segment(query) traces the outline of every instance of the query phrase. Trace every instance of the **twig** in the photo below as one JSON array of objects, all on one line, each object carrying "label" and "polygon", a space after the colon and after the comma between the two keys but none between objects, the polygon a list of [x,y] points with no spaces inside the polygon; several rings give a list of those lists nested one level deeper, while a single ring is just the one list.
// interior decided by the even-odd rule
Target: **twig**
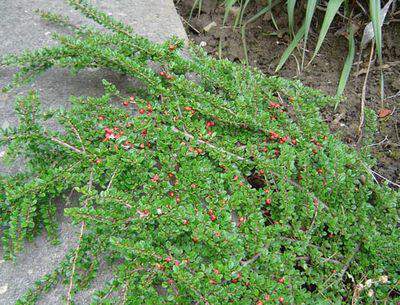
[{"label": "twig", "polygon": [[69,125],[70,124],[73,131],[77,137],[81,144],[81,145],[83,152],[86,152],[82,139],[80,136],[78,131],[72,123],[72,122],[69,121]]},{"label": "twig", "polygon": [[259,252],[257,253],[253,256],[253,257],[248,260],[244,261],[241,261],[240,263],[243,267],[248,265],[252,263],[257,260],[257,259],[261,257],[261,253]]},{"label": "twig", "polygon": [[388,136],[384,136],[386,137],[381,141],[377,143],[374,143],[367,146],[369,147],[375,146],[379,146],[381,145],[388,140]]},{"label": "twig", "polygon": [[57,143],[62,146],[67,148],[79,154],[85,154],[85,151],[83,151],[57,138],[53,136],[50,136],[50,140]]},{"label": "twig", "polygon": [[129,283],[128,285],[129,280],[129,279],[125,282],[123,295],[122,302],[123,305],[126,304],[127,296],[128,289]]},{"label": "twig", "polygon": [[400,185],[394,182],[387,178],[375,171],[370,168],[364,163],[362,163],[363,165],[366,169],[373,177],[376,182],[378,183],[380,183],[376,180],[375,175],[383,179],[389,183],[390,184],[397,187],[398,188],[400,188]]},{"label": "twig", "polygon": [[366,92],[367,82],[369,74],[371,64],[373,55],[374,53],[374,40],[371,44],[371,47],[369,61],[363,85],[362,92],[361,100],[360,121],[358,129],[359,137],[357,143],[358,145],[361,141],[362,137],[362,130],[364,123],[364,112],[366,96]]},{"label": "twig", "polygon": [[183,21],[185,23],[198,34],[200,34],[200,31],[196,28],[184,18],[182,16],[181,18]]},{"label": "twig", "polygon": [[391,96],[385,98],[384,101],[395,98],[400,96],[400,91],[397,92],[397,93]]},{"label": "twig", "polygon": [[343,277],[344,274],[347,270],[354,259],[355,256],[358,252],[360,248],[360,246],[358,243],[357,245],[350,255],[349,256],[340,273],[339,274],[339,279]]},{"label": "twig", "polygon": [[[341,264],[341,262],[337,260],[331,258],[327,258],[323,257],[324,258],[320,258],[324,261],[322,262],[331,262],[335,264]],[[309,261],[312,259],[308,256],[300,256],[295,258],[297,259],[295,260],[304,260]]]},{"label": "twig", "polygon": [[316,202],[314,202],[314,214],[311,222],[310,227],[308,230],[308,232],[310,232],[314,226],[318,213],[318,205],[319,207],[318,201]]},{"label": "twig", "polygon": [[118,170],[115,170],[112,175],[107,187],[106,190],[107,191],[111,188],[114,177],[115,178],[117,171]]},{"label": "twig", "polygon": [[[83,221],[81,225],[79,238],[78,243],[78,244],[75,250],[75,254],[72,263],[72,267],[68,290],[67,295],[67,305],[71,305],[72,296],[71,294],[73,286],[73,279],[75,274],[76,264],[77,259],[79,250],[80,250],[80,246],[83,236],[84,231],[87,224]],[[92,187],[93,181],[93,171],[94,173],[93,166],[91,169],[90,176],[88,184],[88,190],[90,191]],[[83,207],[86,207],[88,200],[87,198],[83,203]]]}]

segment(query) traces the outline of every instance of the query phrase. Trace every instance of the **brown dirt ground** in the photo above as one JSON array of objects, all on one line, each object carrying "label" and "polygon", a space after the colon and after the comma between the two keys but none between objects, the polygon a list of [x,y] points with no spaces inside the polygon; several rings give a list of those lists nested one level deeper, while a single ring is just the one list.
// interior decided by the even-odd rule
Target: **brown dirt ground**
[{"label": "brown dirt ground", "polygon": [[[376,63],[371,66],[366,95],[366,106],[371,108],[378,114],[380,109],[386,108],[392,110],[391,114],[378,120],[378,131],[374,136],[373,153],[378,161],[376,171],[396,183],[400,184],[400,21],[396,16],[385,19],[391,22],[384,26],[383,37],[384,43],[383,58],[386,65],[384,70],[385,82],[385,96],[390,97],[398,93],[398,97],[387,99],[381,104],[379,90],[379,83],[380,73]],[[222,56],[234,61],[242,61],[245,56],[240,30],[232,28],[233,20],[233,14],[228,18],[227,25],[222,27],[224,8],[217,0],[203,0],[201,14],[195,9],[191,20],[189,16],[194,0],[175,0],[178,10],[181,15],[190,39],[198,44],[206,42],[205,49],[211,55],[218,56],[220,37],[222,41]],[[310,66],[299,74],[295,58],[291,56],[279,74],[285,78],[299,78],[304,84],[323,91],[330,95],[335,94],[343,63],[347,54],[347,39],[341,33],[345,32],[342,20],[337,20],[329,32],[319,53]],[[249,25],[246,31],[246,35],[249,63],[260,68],[266,75],[272,75],[281,55],[290,41],[290,36],[283,30],[287,29],[286,12],[278,8],[274,9],[274,17],[280,30],[278,34],[271,21],[269,16],[264,16]],[[356,65],[352,70],[345,92],[345,99],[334,112],[333,108],[322,109],[322,114],[333,132],[339,132],[343,140],[349,144],[355,146],[358,139],[358,128],[360,115],[362,86],[365,74],[356,77]],[[309,35],[307,49],[313,51],[319,34],[314,30],[319,28],[323,19],[323,12],[318,12],[312,23],[313,30]],[[359,67],[362,72],[367,66],[369,59],[369,46],[362,52]],[[258,4],[254,3],[248,7],[249,16],[259,9]],[[214,21],[217,25],[207,32],[202,29]],[[357,35],[357,41],[361,41],[362,30],[358,30]],[[359,46],[357,45],[356,63],[359,58]],[[297,51],[296,57],[301,62],[301,54]],[[297,16],[298,25],[302,20],[303,16]]]}]

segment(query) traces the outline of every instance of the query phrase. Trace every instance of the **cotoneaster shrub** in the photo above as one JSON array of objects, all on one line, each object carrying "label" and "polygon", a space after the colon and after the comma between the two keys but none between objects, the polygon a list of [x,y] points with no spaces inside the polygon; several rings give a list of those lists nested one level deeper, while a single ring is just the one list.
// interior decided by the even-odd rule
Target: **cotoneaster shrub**
[{"label": "cotoneaster shrub", "polygon": [[[105,81],[105,93],[102,97],[72,98],[70,108],[51,111],[41,109],[38,95],[33,92],[16,102],[19,127],[2,130],[0,144],[8,146],[7,157],[11,160],[20,156],[26,160],[26,172],[1,178],[0,224],[2,229],[2,246],[7,258],[12,258],[22,247],[23,242],[44,228],[51,238],[57,239],[56,203],[59,198],[75,194],[80,204],[66,208],[64,212],[79,226],[79,245],[69,252],[58,268],[44,277],[22,297],[18,304],[34,304],[45,291],[61,282],[67,286],[66,303],[72,305],[75,292],[88,286],[97,273],[102,259],[112,264],[114,277],[104,288],[93,295],[92,304],[307,304],[394,303],[398,300],[399,266],[398,193],[374,181],[367,169],[374,164],[365,151],[357,152],[339,141],[320,117],[318,108],[334,101],[299,83],[264,75],[256,70],[206,56],[201,50],[191,50],[190,59],[180,55],[181,41],[174,40],[158,45],[132,33],[132,29],[98,11],[83,1],[70,1],[71,5],[111,31],[102,32],[89,27],[77,28],[70,36],[54,35],[60,45],[7,57],[3,63],[21,68],[8,89],[31,80],[39,73],[55,66],[77,70],[88,67],[111,69],[141,81],[142,86],[132,95],[125,96],[112,84]],[[62,128],[51,129],[49,122],[56,120]],[[52,14],[50,19],[66,21]]]}]

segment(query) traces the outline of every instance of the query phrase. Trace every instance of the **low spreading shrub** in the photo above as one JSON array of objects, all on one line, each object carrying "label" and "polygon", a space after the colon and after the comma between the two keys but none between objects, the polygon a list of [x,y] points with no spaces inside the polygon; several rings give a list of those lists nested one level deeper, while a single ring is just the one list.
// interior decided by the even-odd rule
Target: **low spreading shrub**
[{"label": "low spreading shrub", "polygon": [[[72,304],[76,292],[88,286],[98,273],[100,263],[105,260],[112,265],[113,279],[93,295],[92,304],[321,304],[398,302],[399,267],[398,193],[375,181],[369,170],[373,163],[366,151],[356,151],[339,141],[320,117],[318,107],[334,103],[333,99],[295,82],[276,77],[267,77],[257,70],[209,57],[198,49],[192,49],[190,57],[181,55],[182,42],[175,39],[158,45],[133,34],[131,28],[98,11],[83,1],[71,0],[70,5],[111,31],[103,32],[90,27],[72,28],[72,35],[54,35],[60,45],[6,57],[2,63],[21,68],[6,90],[32,80],[36,75],[52,67],[66,67],[75,71],[85,68],[108,68],[138,80],[142,83],[133,94],[121,94],[113,84],[104,80],[105,92],[102,97],[72,98],[70,107],[53,111],[41,109],[38,95],[33,92],[15,102],[20,125],[2,130],[0,145],[8,145],[7,159],[23,158],[26,163],[26,172],[0,177],[0,220],[3,250],[7,258],[12,258],[21,249],[23,242],[44,229],[51,238],[57,239],[56,202],[63,197],[78,197],[78,203],[63,210],[79,227],[77,247],[70,250],[58,268],[38,281],[17,304],[33,304],[46,291],[61,282],[67,286],[66,303]],[[56,121],[60,125],[53,130],[49,121]],[[66,21],[48,13],[49,19]]]}]

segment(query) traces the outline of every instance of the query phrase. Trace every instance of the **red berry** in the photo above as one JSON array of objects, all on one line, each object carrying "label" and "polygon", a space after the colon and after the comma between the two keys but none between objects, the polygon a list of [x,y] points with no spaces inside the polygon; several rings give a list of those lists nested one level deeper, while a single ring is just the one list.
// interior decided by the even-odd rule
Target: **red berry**
[{"label": "red berry", "polygon": [[177,259],[174,263],[176,267],[177,265],[177,268],[180,264],[180,263]]},{"label": "red berry", "polygon": [[139,113],[141,114],[145,114],[145,110],[143,109],[139,109]]},{"label": "red berry", "polygon": [[268,301],[270,300],[270,295],[268,294],[266,294],[264,298],[267,302]]},{"label": "red berry", "polygon": [[276,132],[272,131],[270,131],[270,137],[273,141],[274,140],[279,138],[279,136]]},{"label": "red berry", "polygon": [[283,303],[284,302],[284,298],[283,297],[279,297],[279,299],[278,299],[280,303]]},{"label": "red berry", "polygon": [[169,263],[170,262],[172,261],[172,258],[169,256],[165,258],[165,261]]},{"label": "red berry", "polygon": [[169,194],[170,197],[174,197],[174,192],[172,191],[170,191]]},{"label": "red berry", "polygon": [[96,159],[95,163],[96,161],[96,164],[99,164],[103,161],[100,159]]},{"label": "red berry", "polygon": [[171,44],[169,46],[169,50],[172,51],[174,51],[177,47],[175,45]]},{"label": "red berry", "polygon": [[154,175],[151,179],[151,181],[155,182],[159,181],[159,175],[155,174],[157,175]]},{"label": "red berry", "polygon": [[163,71],[159,72],[159,75],[163,77],[167,76],[165,75],[167,74]]},{"label": "red berry", "polygon": [[217,269],[213,269],[214,274],[219,275],[220,273],[221,272]]},{"label": "red berry", "polygon": [[130,96],[130,101],[134,101],[135,99],[135,97],[134,96]]},{"label": "red berry", "polygon": [[269,198],[268,197],[265,201],[266,206],[267,205],[270,205],[272,200]]},{"label": "red berry", "polygon": [[279,141],[280,144],[284,144],[288,139],[288,136],[283,136],[285,137],[281,137]]},{"label": "red berry", "polygon": [[102,115],[101,115],[97,118],[100,120],[104,120],[106,118]]},{"label": "red berry", "polygon": [[127,107],[128,105],[129,107],[129,102],[128,101],[124,101],[123,104],[123,106]]},{"label": "red berry", "polygon": [[273,108],[279,108],[281,105],[278,103],[270,102],[270,107]]},{"label": "red berry", "polygon": [[264,174],[264,170],[259,170],[259,174],[262,175]]},{"label": "red berry", "polygon": [[281,278],[280,279],[279,277],[278,282],[283,284],[285,281],[284,277]]},{"label": "red berry", "polygon": [[218,218],[213,214],[211,215],[210,216],[211,221],[215,222],[214,221]]},{"label": "red berry", "polygon": [[297,144],[297,140],[296,139],[292,139],[292,141],[291,141],[293,145],[296,145]]},{"label": "red berry", "polygon": [[230,281],[233,283],[237,283],[238,282],[238,278],[235,278]]},{"label": "red berry", "polygon": [[236,175],[235,175],[233,179],[235,181],[237,181],[239,177]]},{"label": "red berry", "polygon": [[263,303],[260,299],[259,301],[257,301],[256,305],[263,305]]}]

